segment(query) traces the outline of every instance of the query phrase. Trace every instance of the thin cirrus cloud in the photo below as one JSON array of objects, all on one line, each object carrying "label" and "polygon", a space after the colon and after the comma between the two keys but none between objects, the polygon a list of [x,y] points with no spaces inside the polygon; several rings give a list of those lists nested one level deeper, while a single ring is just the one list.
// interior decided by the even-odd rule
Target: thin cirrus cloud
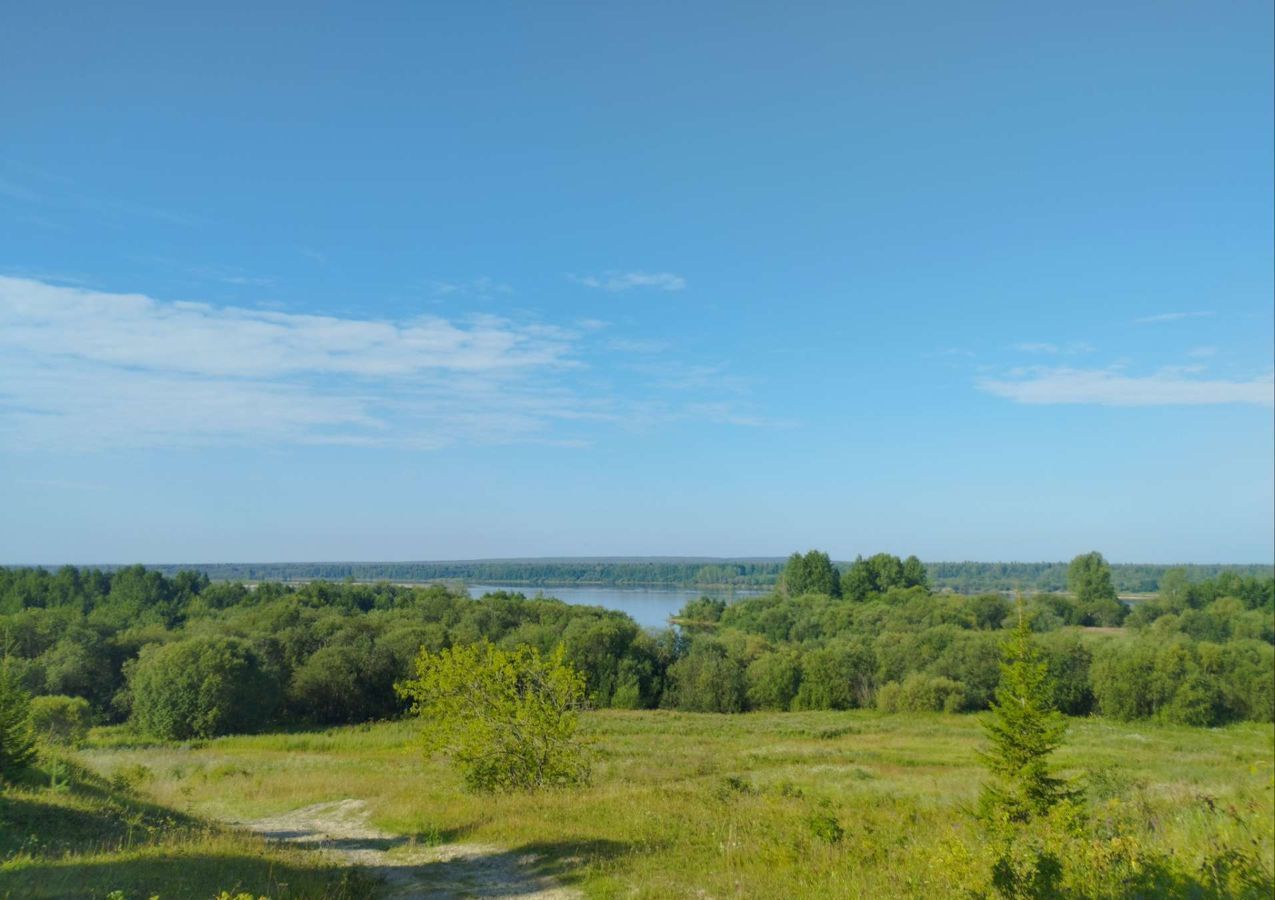
[{"label": "thin cirrus cloud", "polygon": [[1181,320],[1211,317],[1215,314],[1211,311],[1186,311],[1184,312],[1168,312],[1140,317],[1133,320],[1135,324],[1151,324],[1172,322]]},{"label": "thin cirrus cloud", "polygon": [[1023,353],[1053,355],[1075,355],[1093,352],[1095,348],[1089,343],[1077,341],[1061,344],[1046,342],[1021,342],[1013,345],[1013,349]]},{"label": "thin cirrus cloud", "polygon": [[606,399],[582,397],[569,383],[578,336],[570,330],[483,316],[460,324],[432,316],[399,322],[295,314],[185,302],[166,302],[135,294],[115,294],[0,276],[0,435],[13,447],[53,446],[71,448],[276,442],[442,446],[459,441],[570,440],[554,433],[553,424],[608,416]]},{"label": "thin cirrus cloud", "polygon": [[978,388],[986,392],[1018,403],[1031,405],[1080,404],[1127,407],[1151,406],[1239,404],[1271,407],[1275,404],[1275,378],[1270,374],[1246,380],[1189,377],[1200,371],[1200,367],[1170,367],[1145,375],[1130,375],[1115,369],[1091,369],[1033,367],[1014,370],[1004,377],[985,377],[976,382]]},{"label": "thin cirrus cloud", "polygon": [[686,286],[685,277],[669,272],[619,271],[609,271],[599,275],[568,275],[569,280],[581,286],[611,292],[621,292],[636,289],[651,289],[669,292],[682,291]]},{"label": "thin cirrus cloud", "polygon": [[[601,390],[585,366],[591,330],[484,316],[455,321],[433,316],[393,321],[302,314],[192,302],[168,302],[137,294],[119,294],[0,275],[0,443],[13,449],[190,446],[214,444],[325,444],[435,448],[464,442],[586,444],[578,428],[624,421],[633,402],[620,392]],[[667,419],[680,419],[690,403],[720,402],[721,386],[706,387],[694,396],[670,401]]]}]

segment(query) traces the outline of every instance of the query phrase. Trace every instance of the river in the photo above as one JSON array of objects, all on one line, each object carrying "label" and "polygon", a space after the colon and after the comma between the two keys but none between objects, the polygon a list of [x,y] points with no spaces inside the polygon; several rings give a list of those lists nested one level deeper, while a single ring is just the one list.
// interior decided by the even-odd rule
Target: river
[{"label": "river", "polygon": [[668,627],[668,618],[678,612],[689,601],[705,595],[722,598],[730,602],[737,599],[764,594],[763,590],[592,586],[554,586],[519,584],[494,585],[470,584],[465,586],[471,597],[477,598],[489,592],[506,591],[522,593],[531,598],[538,593],[572,604],[599,606],[628,613],[640,626],[648,628]]}]

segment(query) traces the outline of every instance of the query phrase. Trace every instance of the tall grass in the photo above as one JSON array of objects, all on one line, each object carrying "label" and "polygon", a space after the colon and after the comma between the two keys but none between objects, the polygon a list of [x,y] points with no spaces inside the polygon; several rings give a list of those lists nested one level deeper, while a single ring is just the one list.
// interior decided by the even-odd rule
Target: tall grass
[{"label": "tall grass", "polygon": [[[132,772],[155,802],[183,813],[231,821],[252,819],[323,801],[355,797],[369,801],[374,825],[428,843],[462,840],[501,845],[537,861],[539,868],[596,896],[872,897],[943,893],[945,862],[953,846],[977,848],[981,837],[969,814],[983,776],[976,754],[983,741],[978,716],[884,715],[865,711],[738,715],[603,711],[586,716],[585,729],[595,752],[594,783],[577,791],[487,796],[468,794],[443,760],[423,758],[416,750],[410,721],[321,731],[226,738],[190,745],[133,745],[122,730],[99,730],[84,758],[105,777]],[[1269,726],[1243,724],[1215,730],[1077,719],[1057,760],[1062,773],[1085,779],[1093,816],[1161,853],[1190,861],[1223,842],[1250,847],[1268,869],[1274,868],[1275,734]]]}]

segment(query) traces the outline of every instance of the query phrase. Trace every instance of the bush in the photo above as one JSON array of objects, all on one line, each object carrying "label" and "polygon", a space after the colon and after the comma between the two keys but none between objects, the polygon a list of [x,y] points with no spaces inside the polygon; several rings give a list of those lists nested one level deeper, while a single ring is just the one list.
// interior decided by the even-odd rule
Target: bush
[{"label": "bush", "polygon": [[145,647],[130,677],[134,720],[142,731],[163,739],[185,739],[256,730],[268,722],[279,704],[281,689],[277,674],[268,668],[256,650],[247,642],[236,638],[194,638],[165,645]]},{"label": "bush", "polygon": [[802,674],[800,656],[795,650],[778,651],[761,655],[749,665],[746,671],[748,701],[751,709],[786,710],[790,708],[799,690]]},{"label": "bush", "polygon": [[1198,853],[1171,853],[1156,847],[1125,824],[1110,831],[1101,831],[1074,821],[1073,810],[1063,807],[1057,813],[1020,827],[1015,832],[981,840],[974,846],[951,842],[935,861],[937,895],[976,898],[1112,898],[1190,897],[1197,898],[1270,898],[1275,885],[1260,849],[1228,837],[1212,841]]},{"label": "bush", "polygon": [[447,752],[458,765],[468,788],[480,791],[525,790],[579,784],[588,781],[589,769],[584,746],[575,734],[586,691],[584,677],[564,661],[562,648],[547,658],[526,644],[508,652],[486,642],[444,650],[436,654],[423,650],[416,662],[416,678],[399,686],[400,693],[412,701],[412,712],[420,718],[423,728],[422,741],[427,750]]},{"label": "bush", "polygon": [[32,729],[38,738],[48,743],[69,746],[79,746],[87,736],[91,723],[91,708],[89,702],[81,697],[50,695],[33,698],[30,707]]},{"label": "bush", "polygon": [[868,646],[839,642],[806,653],[801,660],[801,683],[795,704],[798,709],[846,709],[869,704],[874,693],[875,658]]},{"label": "bush", "polygon": [[877,708],[883,712],[959,712],[965,703],[965,688],[961,683],[941,676],[913,673],[901,683],[891,682],[878,689],[876,696]]},{"label": "bush", "polygon": [[690,653],[669,667],[670,699],[677,709],[705,712],[741,712],[745,707],[747,686],[744,670],[739,663],[729,656],[725,648],[716,642],[699,641],[694,644]]},{"label": "bush", "polygon": [[393,689],[396,680],[407,673],[392,651],[366,634],[354,634],[343,640],[335,640],[314,653],[294,672],[289,693],[291,702],[299,715],[306,720],[327,724],[353,723],[390,716],[401,710]]}]

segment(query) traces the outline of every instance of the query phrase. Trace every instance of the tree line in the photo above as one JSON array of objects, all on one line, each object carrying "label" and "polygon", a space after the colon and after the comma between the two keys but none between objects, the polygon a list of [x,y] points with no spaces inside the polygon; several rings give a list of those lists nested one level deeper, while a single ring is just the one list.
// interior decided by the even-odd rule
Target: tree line
[{"label": "tree line", "polygon": [[[855,561],[843,571],[818,550],[789,559],[774,592],[729,603],[708,597],[687,604],[675,629],[644,631],[624,613],[501,591],[476,600],[449,587],[319,582],[304,584],[213,582],[203,573],[166,574],[136,566],[112,572],[76,568],[0,570],[0,630],[12,676],[30,695],[81,699],[96,723],[132,721],[139,729],[162,737],[183,738],[298,724],[352,723],[401,715],[406,703],[396,691],[419,654],[488,643],[507,652],[527,645],[547,657],[561,647],[564,660],[583,675],[587,700],[593,707],[664,708],[717,712],[873,707],[888,711],[973,711],[987,708],[1000,682],[999,656],[1012,606],[1003,594],[957,595],[933,592],[918,561],[880,554]],[[1111,568],[1096,552],[1069,564],[1069,594],[1028,594],[1024,607],[1048,667],[1054,706],[1068,714],[1163,719],[1201,726],[1239,720],[1275,721],[1275,579],[1227,574],[1203,582],[1175,573],[1158,599],[1129,607],[1118,601]]]},{"label": "tree line", "polygon": [[[282,582],[333,580],[416,582],[455,581],[492,585],[595,586],[644,586],[724,588],[776,588],[787,564],[784,559],[652,559],[504,560],[386,563],[370,562],[166,565],[148,567],[172,578],[186,571],[202,574],[215,581]],[[925,582],[934,589],[967,594],[998,591],[1061,592],[1067,589],[1068,562],[916,562],[925,569]],[[1182,573],[1191,582],[1208,581],[1225,575],[1243,578],[1270,577],[1275,571],[1270,565],[1188,565],[1110,564],[1113,584],[1119,593],[1154,593],[1167,573]],[[855,567],[855,561],[831,562],[839,577],[845,577]]]}]

